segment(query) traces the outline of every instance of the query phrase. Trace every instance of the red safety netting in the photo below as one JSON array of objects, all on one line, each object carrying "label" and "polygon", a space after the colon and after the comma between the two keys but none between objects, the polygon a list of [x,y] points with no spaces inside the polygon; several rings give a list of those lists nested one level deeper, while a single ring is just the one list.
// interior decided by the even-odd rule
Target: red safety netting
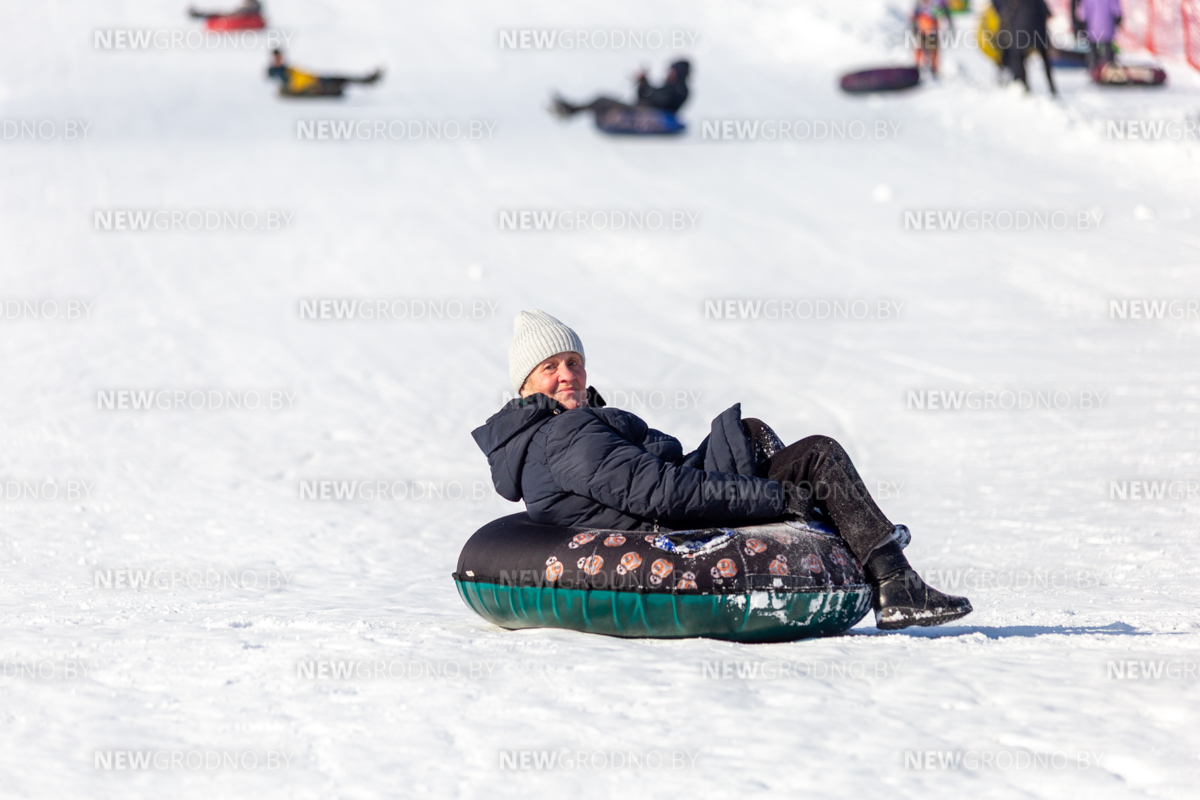
[{"label": "red safety netting", "polygon": [[1200,0],[1121,0],[1124,13],[1122,26],[1117,38],[1117,43],[1126,48],[1144,48],[1157,55],[1168,57],[1183,57],[1194,67],[1200,70]]},{"label": "red safety netting", "polygon": [[1150,24],[1147,34],[1147,48],[1153,52],[1168,55],[1183,54],[1183,36],[1182,5],[1180,0],[1148,0]]},{"label": "red safety netting", "polygon": [[1187,62],[1200,71],[1200,0],[1183,0],[1181,5],[1183,30],[1184,52]]},{"label": "red safety netting", "polygon": [[[1150,13],[1149,4],[1154,0],[1122,0],[1123,19],[1116,38],[1117,44],[1123,48],[1147,48],[1147,34],[1150,29],[1149,21]],[[1167,0],[1157,0],[1161,3]]]}]

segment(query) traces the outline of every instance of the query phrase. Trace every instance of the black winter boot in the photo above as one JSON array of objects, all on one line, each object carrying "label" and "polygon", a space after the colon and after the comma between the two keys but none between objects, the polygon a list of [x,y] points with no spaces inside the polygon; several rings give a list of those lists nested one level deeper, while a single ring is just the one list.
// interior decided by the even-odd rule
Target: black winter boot
[{"label": "black winter boot", "polygon": [[875,611],[877,628],[881,630],[896,630],[912,626],[935,626],[964,617],[974,611],[968,598],[944,594],[928,586],[915,571],[909,569],[885,576],[875,587],[873,607]]},{"label": "black winter boot", "polygon": [[584,109],[571,104],[556,95],[552,97],[550,109],[553,114],[562,119],[569,118]]}]

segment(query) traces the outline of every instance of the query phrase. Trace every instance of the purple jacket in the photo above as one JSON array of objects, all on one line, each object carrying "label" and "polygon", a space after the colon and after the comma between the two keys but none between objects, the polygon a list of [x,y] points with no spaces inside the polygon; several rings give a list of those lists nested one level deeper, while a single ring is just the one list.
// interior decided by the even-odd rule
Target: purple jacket
[{"label": "purple jacket", "polygon": [[1087,23],[1087,34],[1090,41],[1094,42],[1107,43],[1112,41],[1115,35],[1115,20],[1122,16],[1120,0],[1080,0],[1077,11],[1079,19]]}]

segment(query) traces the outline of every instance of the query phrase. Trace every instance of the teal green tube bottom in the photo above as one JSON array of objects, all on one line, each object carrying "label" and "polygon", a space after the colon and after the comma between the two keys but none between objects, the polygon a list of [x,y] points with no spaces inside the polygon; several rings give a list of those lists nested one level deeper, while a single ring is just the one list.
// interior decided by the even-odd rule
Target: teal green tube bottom
[{"label": "teal green tube bottom", "polygon": [[758,590],[727,594],[678,594],[562,588],[555,586],[505,586],[494,583],[455,581],[460,595],[468,606],[485,619],[505,629],[562,628],[597,634],[631,638],[678,638],[701,637],[751,643],[781,642],[842,634],[859,622],[871,608],[872,592],[869,586],[850,586],[832,590],[809,592],[789,592]]}]

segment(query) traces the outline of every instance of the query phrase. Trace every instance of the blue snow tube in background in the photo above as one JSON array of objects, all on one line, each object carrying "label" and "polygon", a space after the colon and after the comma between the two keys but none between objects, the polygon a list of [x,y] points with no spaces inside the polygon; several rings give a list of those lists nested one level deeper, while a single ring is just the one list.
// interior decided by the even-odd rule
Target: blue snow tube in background
[{"label": "blue snow tube in background", "polygon": [[479,615],[502,628],[562,628],[621,637],[642,638],[704,637],[745,642],[775,642],[841,634],[859,622],[871,608],[872,592],[861,567],[837,534],[816,524],[785,522],[733,529],[725,528],[653,533],[540,526],[523,513],[497,519],[477,531],[463,548],[454,577],[461,598]]},{"label": "blue snow tube in background", "polygon": [[595,125],[601,131],[608,134],[642,136],[675,135],[683,132],[686,127],[673,113],[657,109],[641,107],[632,108],[614,108],[595,115]]}]

